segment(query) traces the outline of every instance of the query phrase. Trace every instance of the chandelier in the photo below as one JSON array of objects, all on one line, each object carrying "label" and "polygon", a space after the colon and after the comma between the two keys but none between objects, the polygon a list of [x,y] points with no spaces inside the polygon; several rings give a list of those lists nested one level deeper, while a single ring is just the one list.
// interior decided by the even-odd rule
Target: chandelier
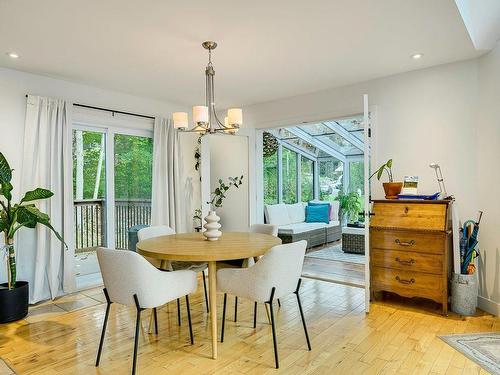
[{"label": "chandelier", "polygon": [[217,47],[217,43],[212,41],[207,41],[201,44],[207,50],[209,55],[208,64],[205,70],[206,81],[205,86],[205,97],[206,101],[205,106],[194,106],[192,112],[194,125],[190,130],[188,124],[188,113],[184,112],[177,112],[173,113],[173,120],[174,128],[184,131],[201,133],[203,135],[208,133],[213,134],[217,132],[229,134],[235,134],[242,124],[242,108],[229,108],[226,116],[222,122],[217,115],[215,104],[214,81],[215,71],[212,64],[211,57],[212,51]]}]

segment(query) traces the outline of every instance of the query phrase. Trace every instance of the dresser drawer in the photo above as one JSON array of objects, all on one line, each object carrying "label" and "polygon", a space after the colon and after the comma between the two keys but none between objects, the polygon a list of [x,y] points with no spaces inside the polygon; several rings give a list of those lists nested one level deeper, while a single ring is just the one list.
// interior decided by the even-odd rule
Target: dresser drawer
[{"label": "dresser drawer", "polygon": [[427,230],[444,231],[446,228],[446,218],[447,204],[413,203],[400,202],[396,203],[385,202],[382,204],[375,203],[372,210],[373,214],[370,224],[371,226],[383,228],[395,228],[421,230]]},{"label": "dresser drawer", "polygon": [[370,241],[371,248],[419,252],[439,254],[444,254],[446,242],[446,233],[419,232],[390,230],[379,230],[371,228],[370,231]]},{"label": "dresser drawer", "polygon": [[440,255],[420,253],[416,252],[391,250],[373,249],[372,253],[369,255],[373,266],[383,267],[388,268],[407,271],[412,271],[428,273],[441,275],[443,272],[443,264],[442,262],[443,256]]},{"label": "dresser drawer", "polygon": [[435,275],[416,272],[397,270],[379,267],[372,267],[371,270],[372,289],[375,291],[382,290],[393,292],[405,297],[422,297],[432,299],[438,302],[441,301],[443,290],[443,280],[442,276]]}]

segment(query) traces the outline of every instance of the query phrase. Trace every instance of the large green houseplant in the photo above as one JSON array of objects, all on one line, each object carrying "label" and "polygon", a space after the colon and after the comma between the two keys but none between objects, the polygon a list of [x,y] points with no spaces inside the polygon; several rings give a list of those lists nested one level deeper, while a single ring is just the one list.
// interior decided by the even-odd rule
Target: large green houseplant
[{"label": "large green houseplant", "polygon": [[341,190],[338,195],[336,199],[339,203],[343,225],[347,224],[349,222],[354,222],[358,220],[360,211],[363,209],[360,202],[360,196],[357,192],[353,192],[345,193]]},{"label": "large green houseplant", "polygon": [[13,170],[2,153],[0,151],[0,231],[4,236],[4,251],[7,256],[7,273],[8,279],[7,283],[0,284],[0,322],[7,320],[7,321],[16,320],[25,316],[27,312],[28,296],[28,283],[23,281],[17,281],[16,253],[14,247],[14,236],[18,230],[24,227],[29,228],[35,228],[38,223],[49,228],[57,237],[66,246],[62,237],[51,225],[49,216],[38,209],[33,202],[39,200],[51,198],[54,194],[47,189],[39,188],[26,192],[21,200],[17,203],[12,203],[12,194],[13,186],[11,183]]}]

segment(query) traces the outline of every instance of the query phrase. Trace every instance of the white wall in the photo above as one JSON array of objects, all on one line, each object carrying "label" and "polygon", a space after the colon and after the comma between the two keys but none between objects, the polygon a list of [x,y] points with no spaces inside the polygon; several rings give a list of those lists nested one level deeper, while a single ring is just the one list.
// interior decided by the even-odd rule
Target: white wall
[{"label": "white wall", "polygon": [[211,135],[209,139],[210,143],[210,170],[211,192],[219,185],[218,181],[220,177],[226,182],[228,177],[244,176],[242,185],[237,189],[233,187],[228,191],[227,196],[223,203],[223,207],[217,210],[217,213],[221,218],[222,231],[248,231],[249,224],[249,138],[245,136]]},{"label": "white wall", "polygon": [[495,49],[479,59],[478,72],[479,83],[478,118],[475,122],[477,147],[476,172],[478,206],[485,210],[480,230],[480,247],[482,254],[480,265],[484,271],[480,275],[481,294],[485,299],[483,303],[494,308],[496,301],[496,312],[500,313],[498,305],[500,301],[500,203],[499,195],[500,191],[500,61],[500,42],[498,42]]},{"label": "white wall", "polygon": [[[498,290],[498,261],[498,217],[498,201],[485,194],[494,190],[498,193],[498,173],[494,179],[486,178],[495,167],[498,172],[498,126],[499,89],[498,78],[498,51],[481,59],[449,64],[373,80],[358,84],[250,106],[244,108],[245,126],[263,128],[283,126],[336,118],[363,112],[362,94],[369,94],[370,106],[376,106],[377,120],[373,135],[373,145],[372,168],[390,158],[394,158],[394,174],[397,179],[402,179],[404,175],[419,175],[419,190],[424,193],[435,192],[438,188],[434,173],[428,166],[431,162],[438,162],[442,168],[448,192],[456,197],[462,219],[475,218],[479,209],[489,212],[490,225],[483,224],[480,235],[481,247],[485,247],[490,264],[484,269],[484,286],[481,291],[483,297],[492,298],[497,305],[500,301]],[[483,100],[488,117],[481,128],[478,124],[478,65],[485,82],[481,90],[488,91]],[[383,188],[375,180],[373,198],[383,198]],[[496,68],[496,81],[491,81],[491,71]],[[479,199],[478,189],[483,186],[483,197]],[[483,149],[482,142],[486,142],[490,147]],[[483,135],[477,136],[483,128],[487,129]],[[482,164],[484,172],[477,165]],[[496,256],[496,263],[492,260]]]},{"label": "white wall", "polygon": [[[187,110],[183,106],[129,95],[121,93],[43,76],[31,74],[0,68],[0,151],[5,155],[14,170],[13,184],[15,188],[13,196],[17,197],[20,193],[16,188],[19,184],[21,170],[26,100],[25,95],[29,94],[61,98],[77,103],[154,116],[159,115],[168,116],[175,110]],[[185,192],[189,207],[186,213],[186,223],[191,225],[194,208],[200,206],[199,179],[198,173],[194,169],[194,150],[196,142],[195,135],[181,135],[183,151],[183,173],[185,180]],[[0,280],[6,279],[4,266],[0,266]],[[22,269],[23,259],[19,259],[20,273],[19,277],[23,278]],[[2,237],[0,243],[4,242]]]}]

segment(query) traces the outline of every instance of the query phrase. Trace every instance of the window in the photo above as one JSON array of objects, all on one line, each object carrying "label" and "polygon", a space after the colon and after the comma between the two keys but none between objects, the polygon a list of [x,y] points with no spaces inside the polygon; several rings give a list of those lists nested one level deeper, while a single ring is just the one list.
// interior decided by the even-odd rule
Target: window
[{"label": "window", "polygon": [[283,191],[283,203],[297,203],[297,153],[294,152],[284,147],[282,149],[282,169]]},{"label": "window", "polygon": [[335,158],[328,159],[324,159],[319,161],[319,196],[320,200],[330,201],[334,201],[340,191],[342,190],[343,186],[342,179],[343,181],[343,163]]},{"label": "window", "polygon": [[74,205],[74,227],[77,253],[92,251],[99,246],[107,246],[119,249],[128,249],[128,232],[131,227],[138,225],[149,225],[151,215],[152,173],[153,142],[151,137],[144,135],[126,134],[103,128],[88,128],[84,126],[75,126],[73,133],[73,183]]},{"label": "window", "polygon": [[350,161],[349,164],[349,191],[357,192],[360,196],[359,200],[362,208],[364,205],[364,161]]},{"label": "window", "polygon": [[306,158],[307,157],[302,156],[301,159],[301,201],[306,202],[314,199],[314,161]]},{"label": "window", "polygon": [[151,211],[153,143],[152,138],[132,135],[114,134],[114,182],[115,214],[115,248],[120,249],[128,249],[128,231],[130,227],[138,225],[147,225],[150,223]]},{"label": "window", "polygon": [[278,152],[276,151],[273,155],[264,157],[263,162],[264,163],[263,167],[264,197],[264,204],[277,204],[278,202]]},{"label": "window", "polygon": [[74,214],[75,244],[77,249],[93,248],[101,246],[107,246],[107,235],[105,222],[106,202],[106,134],[102,132],[91,131],[75,130],[73,133],[73,182]]}]

